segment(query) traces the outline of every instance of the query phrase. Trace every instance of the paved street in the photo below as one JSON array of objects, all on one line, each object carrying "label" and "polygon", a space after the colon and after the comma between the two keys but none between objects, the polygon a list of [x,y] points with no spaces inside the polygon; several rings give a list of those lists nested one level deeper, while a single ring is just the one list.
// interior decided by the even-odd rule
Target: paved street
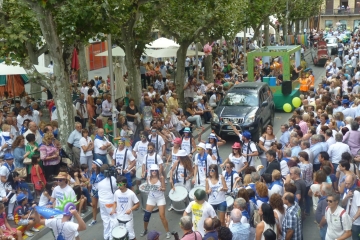
[{"label": "paved street", "polygon": [[[99,240],[103,239],[103,230],[102,223],[100,215],[98,215],[98,223],[92,227],[88,227],[86,231],[81,232],[80,235],[81,239],[92,240]],[[304,225],[304,239],[315,240],[320,239],[319,236],[317,226],[314,222],[314,216],[312,215],[305,220]],[[182,233],[179,227],[179,219],[183,214],[182,213],[173,211],[165,213],[169,223],[170,231],[177,231],[182,237]],[[149,225],[149,230],[156,230],[163,233],[160,238],[162,240],[166,239],[165,236],[165,231],[160,221],[158,213],[153,213]],[[285,123],[290,116],[290,113],[276,112],[275,117],[275,124],[274,128],[277,132],[276,131],[276,136],[279,140],[281,134],[279,130],[281,124]],[[138,210],[134,212],[135,226],[135,232],[138,239],[147,239],[144,237],[140,237],[139,235],[143,228],[143,210]],[[237,137],[232,137],[227,139],[227,143],[219,148],[220,154],[223,159],[227,157],[231,151],[231,146],[235,141],[239,141]],[[316,79],[320,79],[320,76],[323,76],[325,72],[324,68],[314,67],[311,63],[310,65],[314,70]],[[43,237],[39,239],[43,240],[48,240],[53,238],[51,233],[48,233]],[[204,139],[210,132],[209,128],[203,136]],[[170,202],[167,198],[167,209]],[[167,189],[166,194],[168,194],[169,189]],[[310,59],[307,61],[310,62]],[[87,224],[90,222],[89,220]]]}]

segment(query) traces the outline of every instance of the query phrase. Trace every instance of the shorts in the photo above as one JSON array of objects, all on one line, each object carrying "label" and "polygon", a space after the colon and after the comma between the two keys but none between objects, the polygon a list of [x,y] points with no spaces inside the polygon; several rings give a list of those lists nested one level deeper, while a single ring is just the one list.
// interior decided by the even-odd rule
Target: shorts
[{"label": "shorts", "polygon": [[99,198],[98,193],[98,191],[91,190],[91,197],[97,198],[98,199]]},{"label": "shorts", "polygon": [[[126,223],[126,228],[128,232],[128,235],[129,239],[135,239],[134,225],[133,218],[132,220]],[[120,226],[120,224],[116,219],[116,223],[114,224],[114,228]]]},{"label": "shorts", "polygon": [[149,198],[148,196],[147,200],[146,205],[155,206],[161,206],[166,205],[166,202],[165,197],[160,198],[156,199],[158,198]]},{"label": "shorts", "polygon": [[223,202],[218,204],[212,205],[214,204],[211,204],[215,211],[219,210],[217,211],[221,212],[226,212],[227,210],[227,202],[225,201]]},{"label": "shorts", "polygon": [[29,225],[29,221],[31,220],[28,219],[20,219],[18,223],[16,224],[20,226],[25,226]]}]

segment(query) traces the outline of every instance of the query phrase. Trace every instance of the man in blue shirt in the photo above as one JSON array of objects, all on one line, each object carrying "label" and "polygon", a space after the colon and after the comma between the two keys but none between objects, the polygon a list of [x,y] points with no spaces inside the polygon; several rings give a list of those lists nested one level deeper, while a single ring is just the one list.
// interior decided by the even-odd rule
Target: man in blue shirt
[{"label": "man in blue shirt", "polygon": [[297,138],[293,138],[290,142],[291,150],[291,157],[295,156],[297,157],[299,152],[301,151],[301,147],[299,145],[299,140]]},{"label": "man in blue shirt", "polygon": [[239,239],[244,240],[248,240],[249,238],[250,231],[250,227],[249,223],[241,223],[242,214],[240,210],[238,209],[233,209],[231,212],[231,216],[228,217],[228,221],[229,220],[231,219],[233,222],[232,227],[231,225],[230,230],[232,233],[232,240],[236,240]]},{"label": "man in blue shirt", "polygon": [[320,140],[319,135],[313,135],[311,138],[311,142],[312,144],[310,148],[310,150],[313,154],[313,167],[314,171],[318,171],[319,170],[321,165],[318,159],[318,156],[321,151],[323,151],[323,148],[320,142]]},{"label": "man in blue shirt", "polygon": [[284,219],[282,223],[282,240],[298,240],[302,239],[302,229],[301,214],[301,210],[299,206],[295,201],[295,197],[294,194],[290,193],[285,193],[283,196],[283,200],[284,204],[288,207],[285,214]]},{"label": "man in blue shirt", "polygon": [[290,140],[290,136],[289,127],[287,124],[283,124],[282,126],[281,124],[281,130],[282,134],[280,138],[280,143],[282,144],[282,148],[285,148],[288,144]]}]

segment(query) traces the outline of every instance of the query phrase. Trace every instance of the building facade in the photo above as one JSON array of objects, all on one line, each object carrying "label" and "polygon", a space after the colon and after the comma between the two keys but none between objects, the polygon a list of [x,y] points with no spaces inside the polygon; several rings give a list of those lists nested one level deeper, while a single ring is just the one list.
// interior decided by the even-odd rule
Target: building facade
[{"label": "building facade", "polygon": [[320,29],[327,29],[336,28],[340,22],[342,28],[352,30],[356,27],[359,27],[360,21],[360,0],[325,0],[321,8],[320,15]]}]

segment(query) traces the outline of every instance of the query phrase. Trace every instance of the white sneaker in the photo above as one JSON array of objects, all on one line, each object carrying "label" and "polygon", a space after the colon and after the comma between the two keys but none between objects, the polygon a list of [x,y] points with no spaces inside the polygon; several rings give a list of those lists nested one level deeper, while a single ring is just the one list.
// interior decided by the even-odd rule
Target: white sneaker
[{"label": "white sneaker", "polygon": [[171,233],[169,232],[166,233],[166,238],[169,239],[171,237]]},{"label": "white sneaker", "polygon": [[92,226],[96,224],[98,222],[95,220],[93,220],[87,225],[91,227]]},{"label": "white sneaker", "polygon": [[34,227],[30,230],[34,232],[39,232],[41,230],[34,228],[36,227]]},{"label": "white sneaker", "polygon": [[173,210],[172,204],[168,209],[169,212]]},{"label": "white sneaker", "polygon": [[8,216],[7,220],[9,220],[14,221],[14,217],[12,216]]},{"label": "white sneaker", "polygon": [[34,234],[28,231],[26,231],[23,233],[29,237],[32,237],[33,235]]}]

